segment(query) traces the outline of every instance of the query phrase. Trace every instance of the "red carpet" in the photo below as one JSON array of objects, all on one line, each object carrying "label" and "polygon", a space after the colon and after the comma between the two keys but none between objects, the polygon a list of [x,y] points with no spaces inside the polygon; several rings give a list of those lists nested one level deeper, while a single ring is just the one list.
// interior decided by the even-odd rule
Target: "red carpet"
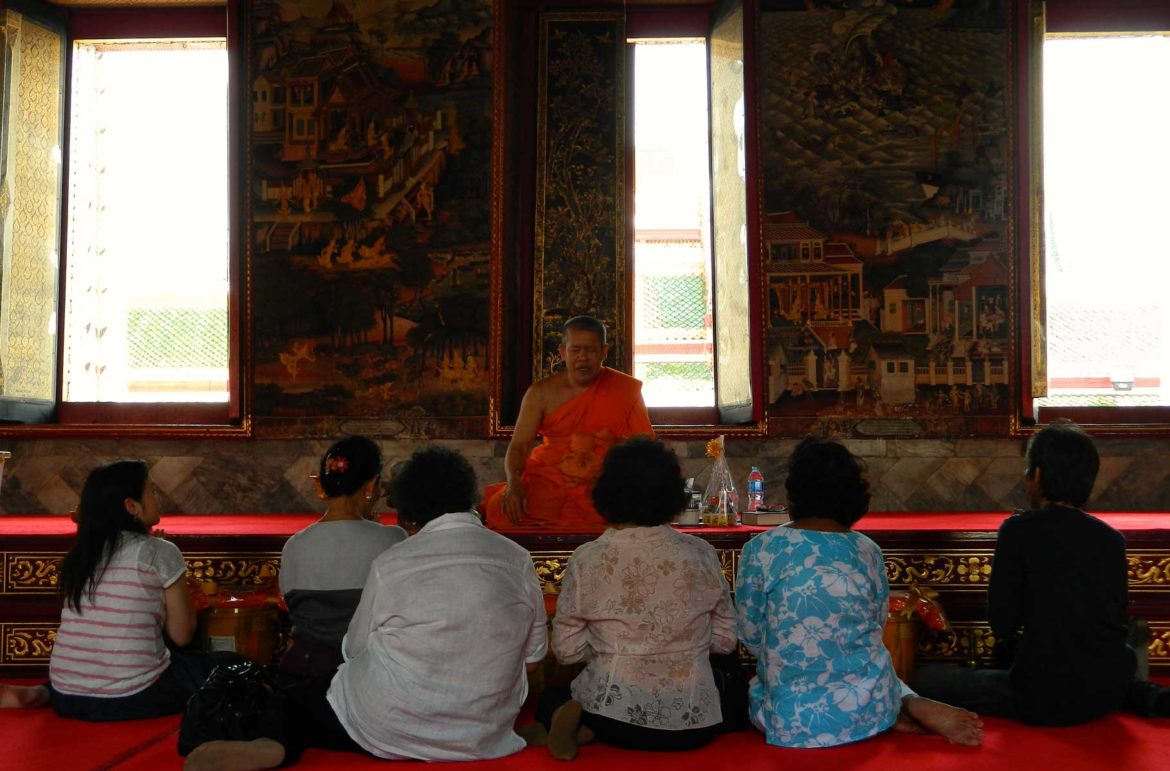
[{"label": "red carpet", "polygon": [[[830,749],[798,750],[769,747],[755,731],[725,735],[701,750],[687,753],[637,753],[599,745],[583,746],[578,760],[569,766],[551,759],[544,750],[534,748],[506,758],[484,762],[434,765],[469,771],[644,771],[666,767],[674,771],[772,771],[778,769],[829,771],[861,770],[968,771],[984,768],[996,771],[1060,769],[1064,771],[1162,771],[1170,766],[1170,719],[1153,720],[1118,714],[1074,728],[1033,728],[993,717],[985,720],[986,738],[982,748],[954,747],[938,737],[887,733],[868,740]],[[117,769],[121,771],[179,771],[183,760],[176,752],[178,717],[120,723],[94,724],[57,718],[50,710],[6,710],[0,713],[0,767],[30,771]],[[381,770],[397,767],[367,756],[310,749],[296,768],[325,770],[335,768]],[[1166,685],[1170,679],[1157,678]]]},{"label": "red carpet", "polygon": [[[781,749],[767,746],[759,733],[746,732],[724,736],[702,750],[686,753],[637,753],[596,745],[583,746],[578,760],[569,765],[552,760],[544,750],[534,748],[506,758],[485,762],[436,765],[473,771],[638,771],[666,768],[676,771],[773,771],[777,769],[806,769],[824,771],[911,769],[926,771],[969,771],[980,768],[1002,771],[1031,768],[1039,771],[1058,768],[1064,771],[1099,771],[1106,768],[1121,771],[1161,771],[1167,768],[1170,749],[1170,720],[1154,721],[1118,715],[1073,729],[1035,729],[995,718],[985,721],[987,736],[983,748],[954,747],[938,737],[885,734],[866,741],[831,749],[809,750]],[[173,735],[114,767],[120,771],[176,771],[182,767]],[[296,768],[311,769],[386,769],[395,767],[373,758],[311,749]],[[70,768],[88,767],[76,765],[72,758],[67,762]]]},{"label": "red carpet", "polygon": [[[551,759],[543,749],[533,748],[507,758],[485,762],[436,765],[469,771],[569,771],[643,771],[667,767],[673,771],[771,771],[775,769],[830,771],[863,770],[966,771],[983,768],[999,771],[1060,769],[1064,771],[1162,771],[1170,766],[1170,721],[1116,714],[1086,725],[1070,728],[1033,728],[993,717],[985,720],[986,738],[981,748],[951,746],[939,737],[887,733],[868,740],[830,749],[798,750],[769,747],[755,731],[725,735],[703,749],[687,753],[637,753],[596,745],[583,746],[578,760],[569,766]],[[49,709],[0,711],[0,768],[27,771],[118,769],[122,771],[179,771],[183,760],[176,752],[178,716],[142,721],[98,724],[57,718]],[[395,767],[373,758],[354,754],[309,750],[297,768],[325,770],[335,768],[384,770]],[[1156,678],[1163,684],[1170,684],[1170,678]]]}]

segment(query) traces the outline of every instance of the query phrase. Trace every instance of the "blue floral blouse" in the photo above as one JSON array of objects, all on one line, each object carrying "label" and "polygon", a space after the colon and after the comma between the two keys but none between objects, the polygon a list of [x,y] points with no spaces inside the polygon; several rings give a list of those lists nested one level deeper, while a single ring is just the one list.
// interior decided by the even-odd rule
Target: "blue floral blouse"
[{"label": "blue floral blouse", "polygon": [[739,637],[757,659],[757,673],[750,687],[750,716],[772,745],[791,747],[827,747],[867,738],[891,727],[899,713],[903,691],[881,637],[888,614],[888,587],[881,548],[860,532],[823,532],[777,527],[749,541],[743,549],[736,582],[736,597]]}]

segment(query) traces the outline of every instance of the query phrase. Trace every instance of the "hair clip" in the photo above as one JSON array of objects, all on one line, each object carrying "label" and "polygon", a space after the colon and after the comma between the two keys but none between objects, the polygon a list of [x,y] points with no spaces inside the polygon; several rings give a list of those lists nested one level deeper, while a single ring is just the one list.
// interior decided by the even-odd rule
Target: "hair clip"
[{"label": "hair clip", "polygon": [[346,473],[349,463],[345,457],[338,455],[326,457],[324,466],[326,474],[333,473]]}]

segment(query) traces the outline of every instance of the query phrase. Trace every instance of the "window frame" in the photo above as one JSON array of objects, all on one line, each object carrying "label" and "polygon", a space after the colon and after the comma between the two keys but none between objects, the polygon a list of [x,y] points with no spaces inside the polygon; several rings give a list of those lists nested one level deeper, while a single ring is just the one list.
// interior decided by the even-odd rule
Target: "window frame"
[{"label": "window frame", "polygon": [[[710,43],[710,18],[706,9],[665,14],[655,9],[631,9],[627,14],[625,50],[626,71],[632,74],[628,77],[627,114],[631,117],[626,123],[627,168],[626,183],[629,206],[627,226],[628,232],[627,250],[629,271],[627,296],[629,300],[627,319],[635,320],[635,268],[636,230],[633,216],[636,178],[635,105],[634,72],[635,64],[635,41],[662,39],[683,39],[702,40],[707,52],[708,65],[707,70],[708,143],[707,162],[710,170],[713,156],[711,144]],[[719,426],[719,410],[717,404],[699,407],[667,406],[648,406],[647,411],[657,433],[669,433],[679,430],[685,431],[692,426]],[[714,280],[717,261],[713,233],[709,231],[711,286],[709,313],[715,318]],[[632,366],[637,324],[630,323],[629,346]],[[712,388],[717,393],[718,364],[717,355],[713,361]],[[709,172],[708,179],[709,208],[714,208],[713,181]],[[715,348],[718,322],[713,321],[711,345]],[[712,221],[708,226],[712,231],[715,225]]]},{"label": "window frame", "polygon": [[[55,391],[48,422],[12,424],[0,427],[2,436],[137,436],[163,438],[244,438],[252,436],[252,419],[247,409],[249,384],[246,362],[250,325],[246,311],[248,291],[242,223],[243,154],[245,131],[241,120],[249,106],[243,102],[242,25],[246,18],[239,0],[228,0],[226,7],[124,8],[66,8],[65,50],[66,56],[62,101],[63,108],[61,217],[59,249],[60,263],[58,286]],[[228,165],[228,278],[229,398],[223,402],[67,402],[62,399],[65,338],[63,334],[68,252],[66,219],[69,203],[69,145],[73,44],[79,40],[127,40],[155,38],[197,39],[204,38],[225,39],[228,57],[227,161]]]},{"label": "window frame", "polygon": [[1020,143],[1022,183],[1020,189],[1028,198],[1019,205],[1021,231],[1028,234],[1022,257],[1020,315],[1031,323],[1021,325],[1019,400],[1011,431],[1015,435],[1026,435],[1055,419],[1069,419],[1100,436],[1170,435],[1170,406],[1092,407],[1037,406],[1034,400],[1047,389],[1046,351],[1044,345],[1046,327],[1043,165],[1043,44],[1048,35],[1075,35],[1170,32],[1170,6],[1155,0],[1033,0],[1020,6],[1019,37],[1026,41],[1016,65],[1021,72],[1018,120],[1029,129],[1025,141]]},{"label": "window frame", "polygon": [[[535,227],[535,160],[530,154],[535,141],[536,82],[537,54],[541,13],[559,7],[543,0],[523,0],[502,10],[497,20],[497,44],[512,55],[498,62],[494,113],[502,147],[499,164],[493,171],[496,199],[505,202],[492,212],[502,241],[509,245],[493,264],[489,367],[494,373],[490,387],[488,437],[510,438],[521,399],[533,378],[524,351],[531,350]],[[721,423],[718,408],[655,407],[648,411],[656,434],[673,438],[708,438],[713,431],[730,436],[763,437],[767,434],[765,395],[766,371],[763,338],[766,291],[762,277],[760,205],[763,184],[758,167],[758,117],[753,60],[755,3],[742,1],[743,19],[746,201],[748,320],[751,416],[745,423]],[[712,24],[733,6],[702,0],[683,0],[668,7],[649,2],[623,6],[626,39],[664,37],[712,39]],[[633,275],[626,276],[625,316],[632,319]],[[633,153],[626,156],[626,196],[632,202]],[[633,216],[625,221],[626,254],[632,254],[634,234]],[[627,121],[627,147],[633,148],[632,121]],[[632,110],[632,89],[626,89],[625,108]],[[633,45],[626,45],[627,67],[632,60]],[[632,350],[632,326],[628,338]],[[602,6],[587,4],[592,10]]]}]

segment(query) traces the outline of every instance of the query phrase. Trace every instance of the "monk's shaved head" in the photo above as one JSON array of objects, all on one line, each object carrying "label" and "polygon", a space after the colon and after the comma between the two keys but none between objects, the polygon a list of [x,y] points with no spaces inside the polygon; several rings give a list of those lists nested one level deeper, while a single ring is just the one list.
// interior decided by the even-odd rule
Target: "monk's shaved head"
[{"label": "monk's shaved head", "polygon": [[594,317],[586,315],[579,315],[571,318],[566,321],[563,326],[562,343],[567,343],[568,339],[568,335],[570,331],[587,331],[592,332],[597,335],[599,342],[603,345],[607,345],[607,331],[604,323]]}]

